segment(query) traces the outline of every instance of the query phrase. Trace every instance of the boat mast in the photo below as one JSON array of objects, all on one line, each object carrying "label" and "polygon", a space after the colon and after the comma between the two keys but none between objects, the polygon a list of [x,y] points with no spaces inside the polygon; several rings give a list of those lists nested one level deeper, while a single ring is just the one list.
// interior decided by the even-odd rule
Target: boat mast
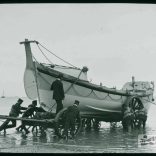
[{"label": "boat mast", "polygon": [[31,50],[30,43],[39,43],[36,41],[30,41],[27,39],[24,40],[26,41],[20,42],[20,44],[24,44],[26,53],[26,68],[30,68],[28,69],[34,68],[33,59],[32,58],[32,54]]}]

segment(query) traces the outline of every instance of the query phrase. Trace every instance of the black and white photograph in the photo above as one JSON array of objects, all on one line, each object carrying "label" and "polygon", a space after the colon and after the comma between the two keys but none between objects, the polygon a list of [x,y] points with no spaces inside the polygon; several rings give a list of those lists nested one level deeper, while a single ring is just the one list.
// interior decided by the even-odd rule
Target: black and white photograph
[{"label": "black and white photograph", "polygon": [[0,153],[110,153],[156,153],[156,95],[155,91],[156,75],[156,4],[140,3],[5,3],[1,3],[0,6]]}]

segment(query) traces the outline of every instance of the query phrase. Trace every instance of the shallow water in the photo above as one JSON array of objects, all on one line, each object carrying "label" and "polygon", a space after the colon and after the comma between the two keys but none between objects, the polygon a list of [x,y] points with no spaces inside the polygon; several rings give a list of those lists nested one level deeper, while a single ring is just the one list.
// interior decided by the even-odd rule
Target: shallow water
[{"label": "shallow water", "polygon": [[[82,131],[75,140],[71,140],[67,141],[61,139],[61,140],[54,136],[53,129],[49,129],[46,131],[46,135],[42,135],[33,133],[29,133],[26,137],[23,133],[16,132],[15,128],[9,129],[7,130],[7,134],[4,136],[3,132],[0,133],[0,152],[12,152],[35,153],[100,153],[104,152],[111,153],[156,153],[156,144],[139,145],[138,138],[143,134],[149,135],[156,136],[156,124],[155,120],[156,112],[156,105],[151,105],[148,116],[147,124],[145,130],[134,130],[132,133],[124,132],[123,131],[121,123],[118,123],[117,128],[111,128],[109,123],[102,122],[101,128],[98,132],[93,130],[89,131]],[[1,115],[8,115],[9,111],[11,107],[16,101],[18,97],[6,98],[0,99],[0,105]],[[23,106],[26,106],[32,102],[28,99],[23,97],[24,101]],[[19,126],[20,121],[16,122]],[[0,120],[1,123],[5,120]]]}]

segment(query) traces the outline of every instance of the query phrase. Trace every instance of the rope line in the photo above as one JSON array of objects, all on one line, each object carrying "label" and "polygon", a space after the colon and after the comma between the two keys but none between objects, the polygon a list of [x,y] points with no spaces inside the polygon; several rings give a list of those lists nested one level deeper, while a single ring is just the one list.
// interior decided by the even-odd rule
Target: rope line
[{"label": "rope line", "polygon": [[39,44],[35,43],[38,45],[38,44],[42,47],[53,55],[67,64],[76,68],[77,68],[77,67],[66,61],[55,54],[42,45],[43,44],[37,43]]},{"label": "rope line", "polygon": [[150,101],[145,99],[141,99],[151,103],[152,104],[156,105],[156,103]]},{"label": "rope line", "polygon": [[[82,70],[81,70],[77,78],[76,79],[69,87],[65,92],[65,95],[67,93],[78,80],[82,72]],[[47,83],[52,84],[49,82],[44,78],[40,75],[40,77],[46,81]],[[37,59],[33,56],[33,57],[37,63],[38,63]],[[49,109],[50,111],[54,106],[56,103]],[[45,65],[40,64],[45,68],[46,69],[44,66]]]},{"label": "rope line", "polygon": [[39,73],[38,75],[40,75],[40,77],[50,85],[52,84],[47,80]]},{"label": "rope line", "polygon": [[[81,70],[77,78],[69,87],[65,92],[66,94],[78,80],[82,72],[82,70]],[[46,79],[41,76],[41,74],[39,74],[41,78],[45,80],[47,83],[52,84],[46,80]],[[54,105],[48,110],[51,111],[53,107],[54,107],[56,103],[54,103]],[[33,57],[37,63],[38,63],[37,59],[33,56]],[[42,66],[46,69],[43,64]]]},{"label": "rope line", "polygon": [[94,90],[93,91],[94,96],[95,95],[97,99],[101,100],[105,100],[107,98],[108,94],[105,94],[107,95],[103,98],[98,97]]},{"label": "rope line", "polygon": [[[102,98],[98,97],[96,93],[95,94],[94,90],[90,90],[92,91],[87,95],[83,96],[85,95],[82,95],[75,89],[74,84],[76,83],[80,76],[81,72],[80,73],[78,77],[75,82],[73,82],[65,92],[66,94],[73,86],[73,89],[77,95],[84,97],[89,97],[91,94],[93,92],[97,99],[101,100],[105,100],[108,95],[108,98],[109,96],[111,100],[118,100],[122,99],[122,97],[121,95],[119,99],[114,99],[108,94],[107,93],[106,97]],[[47,80],[39,73],[40,77],[47,82],[47,83],[51,85],[51,83]],[[36,60],[36,59],[35,58],[35,60]]]},{"label": "rope line", "polygon": [[121,95],[119,99],[113,99],[108,93],[108,97],[109,96],[111,100],[121,100],[122,98],[122,97]]},{"label": "rope line", "polygon": [[[113,101],[120,100],[118,101],[122,100],[122,102],[124,102],[122,97],[121,95],[119,99],[115,99],[110,96],[108,92],[107,94],[104,98],[100,98],[95,92],[94,90],[90,90],[92,91],[87,95],[83,95],[78,92],[74,86],[75,83],[76,83],[80,76],[82,72],[82,69],[81,71],[75,82],[72,83],[69,87],[65,92],[66,94],[73,86],[73,89],[77,95],[84,97],[88,97],[93,93],[97,99],[101,100],[105,100],[108,96],[111,100],[115,100]],[[38,73],[42,79],[48,83],[50,85],[52,84],[47,80],[39,73]],[[33,57],[37,63],[39,63],[34,56]],[[44,68],[47,70],[47,68],[43,65],[41,64],[43,67]],[[56,104],[55,102],[54,106]],[[149,100],[148,102],[150,102]],[[51,110],[50,108],[49,110]],[[53,106],[52,107],[53,109]]]},{"label": "rope line", "polygon": [[[123,101],[122,97],[121,95],[119,99],[113,99],[109,94],[109,93],[103,98],[101,98],[96,94],[94,90],[91,90],[91,91],[88,95],[84,96],[79,93],[76,90],[74,86],[75,83],[76,83],[80,76],[82,72],[82,69],[78,77],[75,81],[75,82],[73,82],[65,92],[66,94],[73,86],[73,91],[74,89],[75,93],[79,95],[80,96],[87,97],[91,95],[93,93],[97,99],[104,100],[108,97],[112,100],[121,100]],[[38,42],[36,42],[37,45],[39,49],[43,55],[49,62],[49,63],[53,64],[44,53],[41,49],[40,46],[50,53],[56,57],[69,65],[75,67],[73,68],[80,69],[70,63],[59,57],[55,54],[49,50],[41,44]],[[52,84],[42,76],[41,75],[40,73],[40,77],[44,80],[49,84]],[[36,62],[40,64],[36,59],[33,55],[33,59],[34,58]],[[41,64],[43,68],[47,70],[47,68],[43,65]],[[156,105],[156,104],[151,102],[152,101],[145,100],[151,103]],[[37,72],[35,75],[36,77]],[[53,107],[55,104],[52,106]]]},{"label": "rope line", "polygon": [[[41,44],[38,42],[36,43],[39,49],[47,60],[52,64],[53,64],[47,57],[43,52],[39,46],[39,45],[52,54],[56,57],[63,61],[64,62],[78,69],[77,67],[73,65],[59,57],[55,54],[49,50]],[[98,97],[96,93],[92,90],[91,91],[88,95],[89,96],[90,96],[92,92],[93,92],[97,99],[104,100],[105,100],[107,96],[112,100],[121,100],[122,98],[122,97],[121,95],[119,99],[114,99],[108,94],[103,98]],[[82,69],[78,77],[75,82],[73,82],[65,92],[66,94],[68,92],[77,81],[79,78],[82,72]],[[86,97],[88,96],[84,96],[78,93],[75,88],[73,88],[76,93],[81,96]],[[42,78],[43,79],[48,83],[50,84],[48,81],[41,76]],[[42,66],[46,69],[43,65]],[[35,60],[37,61],[36,58]]]},{"label": "rope line", "polygon": [[[41,65],[46,71],[48,71],[46,67],[38,62],[36,58],[33,56],[33,57],[37,63]],[[40,77],[44,80],[49,84],[52,84],[42,76],[41,75],[39,72]]]},{"label": "rope line", "polygon": [[96,97],[96,98],[100,100],[104,100],[108,97],[112,100],[116,101],[119,100],[119,101],[122,100],[123,101],[122,97],[121,95],[119,99],[115,99],[110,96],[108,92],[107,94],[104,98],[100,98],[95,92],[94,90],[93,93]]},{"label": "rope line", "polygon": [[[82,72],[82,69],[81,71],[78,76],[78,77],[75,82],[73,82],[65,92],[65,94],[70,90],[72,86],[76,83],[80,76]],[[51,111],[52,111],[52,109],[56,104],[55,102],[54,105],[48,110]]]},{"label": "rope line", "polygon": [[78,80],[82,72],[82,70],[81,70],[77,78],[69,87],[65,92],[66,94]]},{"label": "rope line", "polygon": [[92,94],[93,90],[92,89],[88,95],[83,95],[78,92],[73,85],[73,89],[77,95],[84,97],[88,97]]},{"label": "rope line", "polygon": [[56,104],[56,102],[51,106],[53,107],[49,108],[48,112],[51,112],[53,108]]},{"label": "rope line", "polygon": [[45,55],[37,43],[37,46],[43,55],[49,62],[49,63],[53,64],[55,64],[51,62],[51,59],[50,61],[46,55]]}]

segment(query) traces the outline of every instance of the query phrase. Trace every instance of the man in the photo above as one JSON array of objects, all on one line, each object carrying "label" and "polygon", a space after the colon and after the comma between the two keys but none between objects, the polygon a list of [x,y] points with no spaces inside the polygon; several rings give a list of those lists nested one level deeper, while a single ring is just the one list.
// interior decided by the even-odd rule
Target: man
[{"label": "man", "polygon": [[[37,107],[36,108],[37,104],[37,100],[35,100],[31,102],[33,103],[31,104],[30,104],[25,112],[23,113],[22,118],[27,118],[32,116]],[[24,129],[27,135],[29,132],[28,130],[25,126],[24,121],[22,121],[22,124],[18,127],[16,129],[18,132],[20,128],[22,131]]]},{"label": "man", "polygon": [[56,113],[57,114],[62,108],[63,110],[63,106],[62,101],[65,97],[64,93],[63,84],[61,81],[63,76],[63,74],[59,74],[58,78],[53,82],[51,86],[51,90],[53,90],[53,100],[54,98],[57,104]]},{"label": "man", "polygon": [[143,106],[141,109],[135,112],[136,119],[139,121],[138,126],[139,129],[142,125],[144,130],[145,129],[147,118],[147,112],[145,108]]},{"label": "man", "polygon": [[78,108],[79,102],[80,101],[76,100],[75,101],[73,105],[68,107],[66,112],[65,119],[65,126],[64,133],[66,138],[68,139],[68,129],[72,128],[71,129],[71,134],[72,138],[74,137],[75,125],[75,120],[78,118],[80,121],[80,112]]},{"label": "man", "polygon": [[125,107],[123,113],[123,117],[122,124],[124,129],[128,131],[131,131],[131,128],[133,128],[133,122],[134,116],[132,112],[131,111],[130,107]]},{"label": "man", "polygon": [[[16,105],[15,103],[11,108],[11,112],[10,110],[9,115],[11,117],[18,117],[20,113],[21,114],[23,113],[20,111],[24,109],[24,107],[21,107],[21,105],[23,101],[23,100],[19,98],[17,102],[16,101]],[[6,129],[16,127],[16,120],[7,119],[0,127],[0,131],[4,130],[5,134],[7,132],[5,131]],[[12,123],[13,124],[9,124],[10,120]]]}]

